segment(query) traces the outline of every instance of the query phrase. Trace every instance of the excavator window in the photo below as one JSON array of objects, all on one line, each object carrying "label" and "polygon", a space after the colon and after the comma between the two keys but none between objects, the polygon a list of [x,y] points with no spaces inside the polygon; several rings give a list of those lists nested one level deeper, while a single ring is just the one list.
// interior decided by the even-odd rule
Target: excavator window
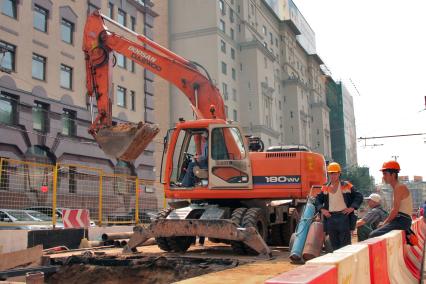
[{"label": "excavator window", "polygon": [[212,158],[215,160],[239,160],[244,159],[246,155],[244,147],[243,140],[238,128],[230,127],[226,127],[224,128],[217,128],[213,129],[212,134]]}]

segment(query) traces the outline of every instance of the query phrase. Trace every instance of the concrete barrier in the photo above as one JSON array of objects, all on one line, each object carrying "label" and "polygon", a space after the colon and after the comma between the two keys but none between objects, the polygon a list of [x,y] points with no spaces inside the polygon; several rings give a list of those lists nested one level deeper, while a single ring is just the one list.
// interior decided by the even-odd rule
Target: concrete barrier
[{"label": "concrete barrier", "polygon": [[402,240],[403,234],[401,230],[396,230],[388,233],[382,236],[376,237],[379,239],[384,239],[386,242],[386,247],[388,264],[388,268],[390,283],[395,284],[402,284],[400,283],[408,284],[413,283],[418,283],[418,281],[413,275],[405,264],[404,260],[403,249],[403,244]]},{"label": "concrete barrier", "polygon": [[2,246],[2,253],[7,253],[17,251],[24,250],[27,248],[28,242],[28,230],[0,230],[0,243]]},{"label": "concrete barrier", "polygon": [[389,276],[388,271],[387,260],[386,241],[383,239],[371,238],[373,239],[368,239],[360,243],[361,244],[368,245],[369,253],[370,277],[370,282],[373,284],[390,284]]},{"label": "concrete barrier", "polygon": [[275,277],[267,280],[265,284],[321,284],[337,284],[337,271],[336,266],[332,265],[311,265],[307,264],[296,268],[296,269],[286,272]]},{"label": "concrete barrier", "polygon": [[340,253],[330,253],[326,255],[318,257],[314,259],[308,261],[307,264],[312,265],[334,265],[337,270],[338,283],[353,284],[358,284],[353,280],[355,280],[356,266],[356,256],[352,253],[346,253],[342,252]]},{"label": "concrete barrier", "polygon": [[370,276],[369,253],[368,244],[352,244],[354,245],[349,245],[335,251],[333,254],[346,253],[351,254],[354,258],[354,265],[352,268],[354,272],[353,274],[352,283],[366,283],[364,284],[370,283]]}]

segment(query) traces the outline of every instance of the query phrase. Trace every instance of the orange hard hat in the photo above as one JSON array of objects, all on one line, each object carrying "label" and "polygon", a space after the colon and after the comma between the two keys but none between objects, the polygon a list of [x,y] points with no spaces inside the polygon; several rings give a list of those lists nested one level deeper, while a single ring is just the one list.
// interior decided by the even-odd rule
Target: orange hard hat
[{"label": "orange hard hat", "polygon": [[327,172],[330,173],[339,173],[341,172],[341,168],[339,164],[335,162],[333,162],[329,164],[327,168]]},{"label": "orange hard hat", "polygon": [[384,162],[382,167],[380,171],[389,170],[395,170],[399,172],[400,170],[400,166],[398,162],[393,160],[385,162]]}]

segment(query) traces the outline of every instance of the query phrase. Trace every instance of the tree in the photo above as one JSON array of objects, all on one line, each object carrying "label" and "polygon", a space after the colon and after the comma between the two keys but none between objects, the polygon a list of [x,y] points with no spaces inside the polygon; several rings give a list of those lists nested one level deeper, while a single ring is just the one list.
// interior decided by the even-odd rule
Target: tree
[{"label": "tree", "polygon": [[370,194],[374,192],[374,183],[375,185],[374,179],[369,173],[369,168],[367,167],[362,167],[354,166],[356,167],[351,167],[347,169],[342,172],[342,179],[347,180],[353,184],[358,191],[362,193],[365,197],[370,195]]}]

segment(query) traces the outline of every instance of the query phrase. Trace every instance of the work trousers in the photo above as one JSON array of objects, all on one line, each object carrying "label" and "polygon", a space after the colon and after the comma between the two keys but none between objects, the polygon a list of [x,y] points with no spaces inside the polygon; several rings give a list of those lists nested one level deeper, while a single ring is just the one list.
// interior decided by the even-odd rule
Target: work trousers
[{"label": "work trousers", "polygon": [[334,250],[336,250],[347,245],[351,245],[351,240],[350,223],[349,216],[344,214],[340,212],[335,213],[331,212],[331,217],[325,218],[324,223],[326,232],[329,236],[331,244]]},{"label": "work trousers", "polygon": [[411,225],[411,218],[409,215],[402,213],[398,213],[397,217],[396,217],[389,223],[375,230],[370,233],[369,238],[371,238],[383,235],[393,230],[402,230],[407,231],[410,229]]}]

